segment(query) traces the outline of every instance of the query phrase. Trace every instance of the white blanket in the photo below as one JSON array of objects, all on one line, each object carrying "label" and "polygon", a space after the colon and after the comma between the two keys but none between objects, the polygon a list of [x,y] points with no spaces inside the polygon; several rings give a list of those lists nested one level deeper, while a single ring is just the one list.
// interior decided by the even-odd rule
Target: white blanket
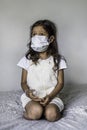
[{"label": "white blanket", "polygon": [[32,120],[25,120],[22,115],[23,110],[21,105],[20,98],[22,91],[16,91],[4,92],[0,92],[0,130],[87,130],[87,85],[79,85],[81,86],[71,85],[73,86],[68,86],[64,87],[64,88],[60,94],[61,97],[64,102],[65,106],[64,113],[63,111],[63,116],[59,121],[53,122],[49,122],[44,119],[34,121]]}]

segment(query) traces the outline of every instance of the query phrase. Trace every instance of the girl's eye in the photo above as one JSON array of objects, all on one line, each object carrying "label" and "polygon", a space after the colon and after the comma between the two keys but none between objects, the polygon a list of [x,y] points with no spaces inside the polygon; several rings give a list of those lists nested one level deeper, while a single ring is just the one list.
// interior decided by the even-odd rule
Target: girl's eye
[{"label": "girl's eye", "polygon": [[45,35],[42,33],[40,33],[40,35]]},{"label": "girl's eye", "polygon": [[35,36],[37,34],[33,33],[32,36]]},{"label": "girl's eye", "polygon": [[32,33],[32,36],[39,35],[44,36],[42,35],[46,35],[43,33],[38,33],[40,34],[34,33]]}]

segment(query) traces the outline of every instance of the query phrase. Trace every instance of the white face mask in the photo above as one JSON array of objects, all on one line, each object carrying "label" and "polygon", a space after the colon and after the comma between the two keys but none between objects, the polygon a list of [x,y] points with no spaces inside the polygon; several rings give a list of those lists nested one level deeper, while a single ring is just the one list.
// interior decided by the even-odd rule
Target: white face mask
[{"label": "white face mask", "polygon": [[46,51],[50,43],[48,42],[48,38],[45,36],[36,35],[32,37],[31,40],[31,47],[34,51],[38,52],[42,52]]}]

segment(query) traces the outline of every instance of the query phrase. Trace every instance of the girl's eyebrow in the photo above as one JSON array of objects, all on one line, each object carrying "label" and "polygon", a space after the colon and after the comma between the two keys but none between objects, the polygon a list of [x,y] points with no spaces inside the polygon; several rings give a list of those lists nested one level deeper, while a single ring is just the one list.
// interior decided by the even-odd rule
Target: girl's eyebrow
[{"label": "girl's eyebrow", "polygon": [[[41,31],[40,33],[45,33],[43,34],[47,33],[45,31]],[[36,34],[38,32],[32,32],[32,34]]]}]

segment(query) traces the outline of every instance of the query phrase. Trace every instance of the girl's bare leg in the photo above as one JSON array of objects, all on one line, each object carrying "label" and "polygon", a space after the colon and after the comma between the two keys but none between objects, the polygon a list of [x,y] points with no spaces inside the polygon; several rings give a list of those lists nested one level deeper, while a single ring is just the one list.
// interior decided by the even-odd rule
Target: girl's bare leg
[{"label": "girl's bare leg", "polygon": [[61,114],[59,108],[58,109],[57,105],[53,104],[48,104],[45,109],[45,116],[48,121],[53,121],[51,122],[59,120],[61,118]]},{"label": "girl's bare leg", "polygon": [[43,107],[38,103],[40,102],[31,101],[26,105],[25,109],[26,111],[24,113],[24,118],[27,119],[35,120],[40,119],[43,113]]}]

